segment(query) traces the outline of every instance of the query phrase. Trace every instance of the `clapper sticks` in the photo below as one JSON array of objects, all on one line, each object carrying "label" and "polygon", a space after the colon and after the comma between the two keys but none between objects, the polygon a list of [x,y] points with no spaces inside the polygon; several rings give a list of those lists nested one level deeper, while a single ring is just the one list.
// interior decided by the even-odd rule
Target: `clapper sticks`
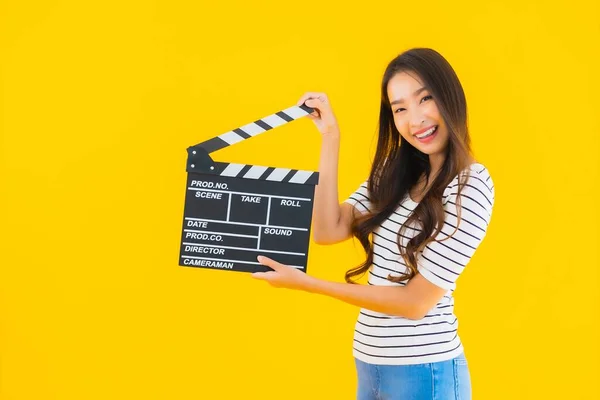
[{"label": "clapper sticks", "polygon": [[261,254],[278,261],[306,272],[315,186],[318,182],[318,172],[281,168],[220,162],[213,161],[209,154],[218,150],[245,140],[309,114],[314,110],[304,105],[288,108],[188,148],[186,189],[179,261],[180,266],[208,268],[244,272],[260,272],[271,270],[257,261],[257,256]]}]

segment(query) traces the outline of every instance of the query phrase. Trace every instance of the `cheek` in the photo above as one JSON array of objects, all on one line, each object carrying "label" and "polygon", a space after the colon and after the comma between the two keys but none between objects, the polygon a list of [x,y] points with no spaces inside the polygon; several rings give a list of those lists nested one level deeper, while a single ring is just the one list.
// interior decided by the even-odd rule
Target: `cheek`
[{"label": "cheek", "polygon": [[435,120],[439,123],[442,119],[438,109],[435,103],[436,102],[430,101],[427,105],[425,110],[425,114],[431,119]]},{"label": "cheek", "polygon": [[403,116],[394,115],[393,120],[394,124],[399,132],[403,134],[407,133],[408,126],[408,122],[407,124],[406,118],[402,117]]}]

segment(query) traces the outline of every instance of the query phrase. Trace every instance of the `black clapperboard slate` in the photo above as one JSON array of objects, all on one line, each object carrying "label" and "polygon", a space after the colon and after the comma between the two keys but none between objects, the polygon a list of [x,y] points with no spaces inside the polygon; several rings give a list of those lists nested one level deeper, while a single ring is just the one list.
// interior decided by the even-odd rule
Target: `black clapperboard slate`
[{"label": "black clapperboard slate", "polygon": [[272,270],[256,261],[259,254],[306,272],[315,186],[318,182],[318,172],[221,162],[214,162],[209,154],[218,150],[250,138],[309,114],[314,110],[304,105],[291,107],[188,148],[186,190],[179,262],[179,266],[207,268],[243,272],[259,272]]}]

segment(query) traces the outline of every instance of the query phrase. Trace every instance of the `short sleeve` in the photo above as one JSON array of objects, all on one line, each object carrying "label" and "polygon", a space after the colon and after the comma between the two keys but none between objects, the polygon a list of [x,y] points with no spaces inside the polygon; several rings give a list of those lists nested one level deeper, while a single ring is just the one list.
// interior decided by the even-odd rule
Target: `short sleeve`
[{"label": "short sleeve", "polygon": [[344,202],[350,204],[356,208],[361,214],[365,214],[371,210],[371,203],[369,199],[368,180],[365,180]]},{"label": "short sleeve", "polygon": [[[418,271],[425,278],[443,289],[452,290],[456,288],[456,281],[485,237],[491,219],[494,202],[494,188],[492,180],[487,170],[479,164],[472,168],[469,178],[458,196],[458,176],[448,185],[444,192],[443,203],[445,218],[444,225],[441,232],[437,235],[436,240],[447,240],[429,242],[417,258]],[[460,197],[461,221],[457,223],[458,209],[457,197]],[[445,239],[451,234],[451,238]]]}]

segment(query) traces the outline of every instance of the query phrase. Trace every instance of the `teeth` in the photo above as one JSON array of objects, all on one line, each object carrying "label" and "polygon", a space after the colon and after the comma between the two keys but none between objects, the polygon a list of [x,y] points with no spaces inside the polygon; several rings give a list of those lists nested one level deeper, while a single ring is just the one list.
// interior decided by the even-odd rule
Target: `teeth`
[{"label": "teeth", "polygon": [[435,131],[437,127],[432,127],[432,128],[425,132],[421,134],[415,136],[418,137],[416,138],[422,139],[432,135]]}]

